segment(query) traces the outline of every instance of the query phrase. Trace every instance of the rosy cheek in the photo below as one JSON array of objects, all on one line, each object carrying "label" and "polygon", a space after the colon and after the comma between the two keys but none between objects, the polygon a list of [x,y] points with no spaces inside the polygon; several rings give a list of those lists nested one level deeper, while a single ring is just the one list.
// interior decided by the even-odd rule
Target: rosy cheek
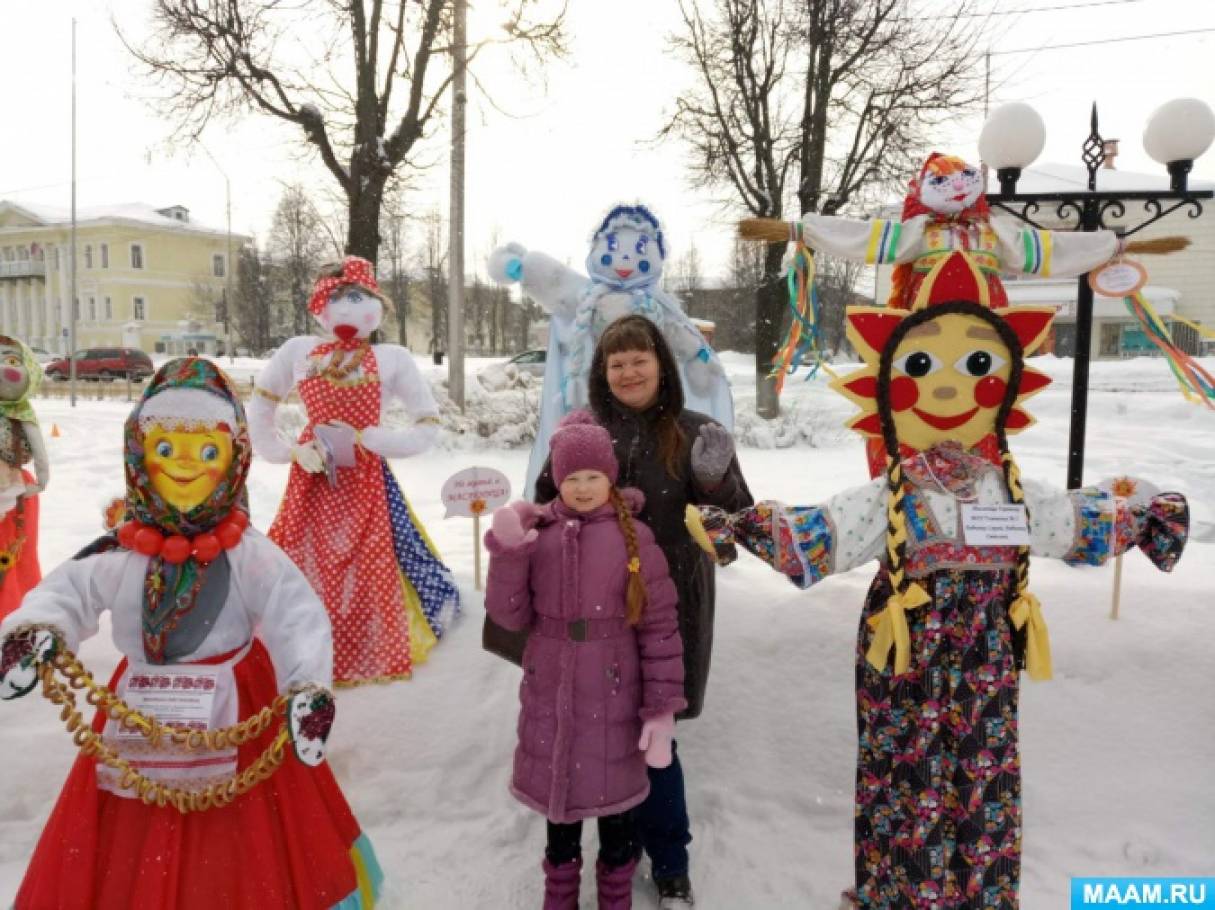
[{"label": "rosy cheek", "polygon": [[889,394],[890,405],[893,411],[899,412],[907,410],[917,403],[919,394],[916,382],[910,377],[902,376],[890,381]]},{"label": "rosy cheek", "polygon": [[6,368],[3,373],[4,379],[9,382],[14,383],[20,381],[22,374],[18,370],[11,368]]},{"label": "rosy cheek", "polygon": [[993,408],[1001,404],[1005,396],[1007,384],[1004,380],[997,376],[986,376],[976,384],[974,395],[975,400],[982,408]]},{"label": "rosy cheek", "polygon": [[362,320],[363,324],[368,326],[372,324],[374,320],[374,315],[369,313],[364,315]]}]

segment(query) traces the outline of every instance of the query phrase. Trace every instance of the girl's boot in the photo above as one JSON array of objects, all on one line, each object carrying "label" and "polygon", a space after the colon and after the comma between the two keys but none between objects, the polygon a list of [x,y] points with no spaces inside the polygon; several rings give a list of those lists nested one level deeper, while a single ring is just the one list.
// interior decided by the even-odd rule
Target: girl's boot
[{"label": "girl's boot", "polygon": [[574,861],[555,866],[546,859],[541,863],[545,874],[545,886],[543,910],[577,910],[582,860],[579,858]]},{"label": "girl's boot", "polygon": [[635,858],[621,866],[609,867],[599,860],[596,865],[598,896],[598,910],[632,910],[632,881],[637,862]]}]

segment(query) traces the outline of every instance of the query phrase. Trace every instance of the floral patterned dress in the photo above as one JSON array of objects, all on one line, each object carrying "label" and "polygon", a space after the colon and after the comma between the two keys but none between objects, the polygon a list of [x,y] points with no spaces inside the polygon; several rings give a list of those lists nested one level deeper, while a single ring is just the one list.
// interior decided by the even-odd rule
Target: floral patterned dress
[{"label": "floral patterned dress", "polygon": [[[855,868],[858,901],[866,910],[1014,910],[1018,905],[1021,841],[1021,784],[1018,743],[1019,658],[1008,609],[1015,587],[1016,547],[967,545],[962,535],[961,503],[1006,504],[1009,499],[1000,469],[977,455],[949,442],[904,461],[908,574],[924,586],[931,602],[907,614],[912,659],[907,673],[875,669],[866,658],[873,634],[869,620],[883,611],[892,586],[882,566],[868,593],[860,622],[856,666],[858,753],[855,798]],[[812,507],[789,507],[769,501],[732,515],[704,508],[705,527],[721,555],[729,552],[735,540],[804,587],[878,557],[884,549],[887,485],[884,477]],[[1061,492],[1025,483],[1032,553],[1076,564],[1099,564],[1136,544],[1162,571],[1172,569],[1184,545],[1189,520],[1184,498],[1167,493],[1137,507],[1094,488]]]}]

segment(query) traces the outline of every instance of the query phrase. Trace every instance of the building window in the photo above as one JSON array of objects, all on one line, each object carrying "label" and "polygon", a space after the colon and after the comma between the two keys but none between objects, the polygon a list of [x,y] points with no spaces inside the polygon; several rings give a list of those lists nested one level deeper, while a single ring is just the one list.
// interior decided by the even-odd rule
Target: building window
[{"label": "building window", "polygon": [[145,299],[142,297],[133,297],[133,319],[138,320],[146,320],[146,308]]},{"label": "building window", "polygon": [[73,318],[78,321],[80,317],[80,303],[77,297],[73,302]]},{"label": "building window", "polygon": [[109,269],[109,257],[108,244],[103,243],[99,245],[100,261],[100,267],[104,269]]},{"label": "building window", "polygon": [[86,269],[93,269],[93,251],[91,245],[84,245],[84,263]]},{"label": "building window", "polygon": [[214,277],[221,278],[225,277],[225,258],[223,254],[217,254],[212,255],[212,269]]},{"label": "building window", "polygon": [[17,259],[21,261],[25,261],[29,259],[29,253],[27,248],[23,246],[17,247]]},{"label": "building window", "polygon": [[112,301],[111,297],[108,296],[104,298],[104,318],[107,322],[113,319],[113,314]]},{"label": "building window", "polygon": [[142,243],[131,243],[130,250],[131,267],[134,269],[144,269],[144,253]]},{"label": "building window", "polygon": [[96,302],[96,298],[91,296],[86,300],[88,300],[86,312],[87,314],[86,319],[91,322],[95,322],[97,317]]}]

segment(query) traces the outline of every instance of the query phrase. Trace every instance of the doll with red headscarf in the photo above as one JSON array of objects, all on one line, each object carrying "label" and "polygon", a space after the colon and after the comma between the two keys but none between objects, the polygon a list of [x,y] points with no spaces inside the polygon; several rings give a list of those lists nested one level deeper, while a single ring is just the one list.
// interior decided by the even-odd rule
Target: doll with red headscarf
[{"label": "doll with red headscarf", "polygon": [[[250,426],[256,454],[273,463],[292,463],[286,493],[268,536],[294,560],[324,601],[334,627],[334,683],[345,686],[409,678],[413,663],[423,661],[460,603],[455,583],[400,488],[386,459],[417,455],[432,446],[438,432],[438,411],[430,390],[408,351],[399,345],[372,344],[369,337],[381,324],[384,301],[369,261],[351,256],[321,272],[308,305],[322,334],[294,337],[281,347],[257,379],[250,409]],[[306,409],[307,425],[296,440],[286,439],[275,426],[277,408],[294,389]],[[394,399],[403,405],[410,424],[388,427],[385,418]]]}]

